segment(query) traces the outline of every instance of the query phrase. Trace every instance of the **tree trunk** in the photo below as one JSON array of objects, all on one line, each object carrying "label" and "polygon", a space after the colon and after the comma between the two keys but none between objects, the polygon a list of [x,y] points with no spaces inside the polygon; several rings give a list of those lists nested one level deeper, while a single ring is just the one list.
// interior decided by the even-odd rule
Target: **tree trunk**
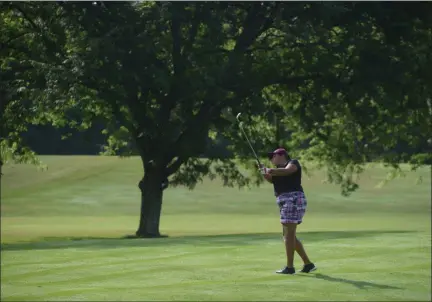
[{"label": "tree trunk", "polygon": [[163,191],[164,187],[163,184],[164,178],[160,171],[162,170],[155,167],[148,167],[143,178],[139,183],[139,187],[141,191],[141,203],[140,220],[138,229],[136,232],[136,237],[151,238],[160,237],[159,227],[162,204]]}]

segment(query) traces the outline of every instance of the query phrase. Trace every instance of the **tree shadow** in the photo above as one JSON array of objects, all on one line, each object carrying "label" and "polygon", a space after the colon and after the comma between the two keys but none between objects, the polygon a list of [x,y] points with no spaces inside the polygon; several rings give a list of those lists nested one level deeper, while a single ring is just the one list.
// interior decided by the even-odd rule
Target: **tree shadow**
[{"label": "tree shadow", "polygon": [[297,274],[300,276],[304,277],[315,278],[328,281],[333,282],[343,283],[352,285],[358,288],[359,289],[364,289],[372,287],[372,288],[387,289],[401,289],[403,288],[383,284],[379,284],[365,281],[359,281],[342,278],[333,277],[325,274],[318,273],[316,274]]},{"label": "tree shadow", "polygon": [[[62,249],[66,248],[111,249],[126,247],[142,247],[140,248],[169,245],[172,246],[179,245],[212,246],[217,245],[236,246],[255,245],[265,241],[270,241],[281,240],[281,233],[273,232],[271,233],[254,233],[232,234],[208,235],[195,235],[171,237],[166,236],[158,238],[138,238],[130,235],[119,237],[93,237],[89,236],[71,237],[43,237],[39,241],[11,243],[1,243],[1,251],[22,250],[35,250]],[[388,234],[394,234],[411,233],[415,231],[399,230],[390,231],[376,230],[363,230],[359,231],[332,231],[310,232],[303,232],[299,234],[299,238],[309,242],[313,242],[337,239],[366,237],[370,237]]]}]

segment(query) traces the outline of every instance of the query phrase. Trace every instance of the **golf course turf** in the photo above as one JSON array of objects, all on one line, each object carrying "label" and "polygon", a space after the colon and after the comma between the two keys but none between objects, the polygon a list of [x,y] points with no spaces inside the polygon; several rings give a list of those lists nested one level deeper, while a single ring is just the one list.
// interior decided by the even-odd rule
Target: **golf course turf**
[{"label": "golf course turf", "polygon": [[[40,171],[29,165],[6,165],[3,172],[1,210],[1,301],[95,301],[206,300],[251,301],[431,301],[431,184],[430,167],[425,167],[393,181],[381,188],[375,187],[385,176],[387,170],[379,165],[371,165],[361,177],[360,189],[348,198],[341,196],[338,186],[323,183],[323,171],[315,171],[303,180],[309,207],[303,222],[298,229],[298,235],[318,270],[310,274],[280,275],[274,273],[285,265],[285,253],[282,242],[278,211],[270,184],[248,190],[223,187],[221,181],[206,180],[192,191],[182,186],[165,190],[160,232],[169,237],[157,239],[126,239],[137,229],[140,204],[140,193],[137,186],[142,173],[139,157],[126,158],[85,156],[41,156],[42,161],[49,165],[48,171]],[[298,271],[303,264],[296,254],[295,265]],[[423,182],[415,182],[420,175]]]}]

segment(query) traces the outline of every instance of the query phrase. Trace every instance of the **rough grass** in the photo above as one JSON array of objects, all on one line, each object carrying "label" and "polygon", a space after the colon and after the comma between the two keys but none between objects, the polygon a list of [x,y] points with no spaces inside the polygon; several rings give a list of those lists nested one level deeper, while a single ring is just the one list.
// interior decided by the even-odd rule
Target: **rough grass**
[{"label": "rough grass", "polygon": [[[361,189],[350,198],[341,197],[338,187],[322,184],[323,173],[318,171],[304,181],[310,205],[304,222],[299,229],[299,236],[320,270],[310,275],[281,276],[274,273],[285,261],[278,220],[278,214],[269,185],[249,190],[223,188],[218,181],[206,181],[193,191],[182,188],[168,189],[165,195],[160,231],[171,237],[158,239],[124,239],[124,235],[133,234],[138,224],[139,196],[137,185],[141,172],[141,164],[137,158],[124,159],[80,156],[70,157],[51,156],[42,158],[49,166],[48,171],[40,172],[30,166],[10,165],[4,169],[3,192],[1,207],[1,300],[87,300],[184,300],[248,300],[252,301],[315,300],[431,301],[431,207],[430,168],[425,168],[394,181],[379,190],[374,186],[385,177],[386,170],[379,166],[367,170],[361,180]],[[417,176],[423,176],[423,183],[416,184]],[[297,269],[301,267],[300,259],[296,258]]]}]

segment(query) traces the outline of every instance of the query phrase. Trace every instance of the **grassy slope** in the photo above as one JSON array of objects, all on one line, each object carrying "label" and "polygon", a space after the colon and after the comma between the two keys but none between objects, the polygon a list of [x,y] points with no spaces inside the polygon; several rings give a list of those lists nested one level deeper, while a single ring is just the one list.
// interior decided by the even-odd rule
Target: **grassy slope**
[{"label": "grassy slope", "polygon": [[[318,172],[305,182],[309,204],[307,216],[298,231],[309,252],[320,268],[319,274],[303,276],[278,276],[272,272],[284,263],[277,212],[270,185],[248,191],[223,188],[220,183],[207,181],[192,191],[182,188],[166,190],[160,231],[169,234],[172,238],[153,240],[126,240],[117,238],[134,232],[138,222],[139,196],[137,185],[141,172],[141,164],[137,158],[121,159],[102,157],[46,157],[42,159],[51,167],[44,173],[27,166],[6,166],[3,186],[1,231],[2,251],[2,300],[267,300],[430,300],[431,243],[430,238],[430,169],[425,169],[394,181],[381,189],[373,188],[386,172],[380,166],[369,170],[362,177],[361,190],[348,199],[339,195],[338,187],[321,184],[322,174]],[[417,186],[414,179],[420,175],[424,177],[423,183]],[[295,265],[301,265],[298,258]]]}]

